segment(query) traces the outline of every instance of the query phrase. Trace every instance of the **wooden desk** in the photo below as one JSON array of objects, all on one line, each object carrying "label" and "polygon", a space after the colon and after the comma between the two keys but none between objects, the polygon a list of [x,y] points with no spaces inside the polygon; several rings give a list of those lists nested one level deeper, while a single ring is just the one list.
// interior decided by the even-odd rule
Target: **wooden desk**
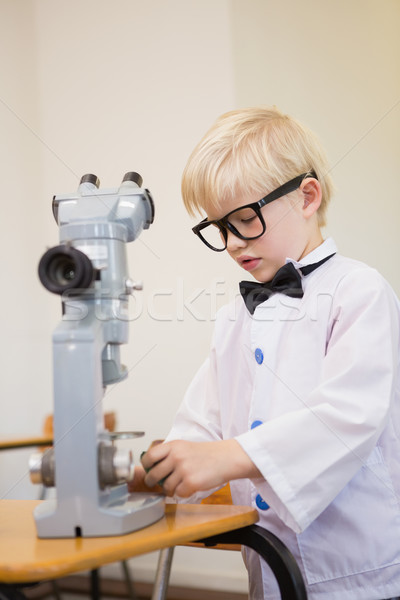
[{"label": "wooden desk", "polygon": [[141,530],[121,536],[91,538],[37,539],[33,510],[39,501],[23,500],[0,500],[0,590],[9,598],[7,586],[56,578],[84,570],[92,570],[109,563],[125,560],[138,555],[195,541],[199,541],[210,547],[219,543],[245,545],[255,550],[270,566],[277,580],[283,600],[306,600],[307,596],[302,577],[296,562],[282,542],[269,532],[255,525],[258,518],[257,511],[251,508],[232,505],[216,505],[168,504],[164,518]]},{"label": "wooden desk", "polygon": [[31,582],[56,578],[83,570],[90,570],[105,564],[123,560],[142,554],[231,530],[254,524],[258,518],[257,512],[249,507],[229,506],[167,505],[165,517],[151,526],[126,535],[100,538],[43,539],[37,538],[33,514],[33,509],[39,501],[21,500],[0,500],[0,581],[4,583],[14,583]]}]

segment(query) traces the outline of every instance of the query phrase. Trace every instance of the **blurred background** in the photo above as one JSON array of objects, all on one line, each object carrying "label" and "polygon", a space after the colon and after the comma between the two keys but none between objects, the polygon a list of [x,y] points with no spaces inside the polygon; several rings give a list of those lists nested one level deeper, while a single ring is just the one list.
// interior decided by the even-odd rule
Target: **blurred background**
[{"label": "blurred background", "polygon": [[[139,171],[156,202],[156,222],[128,247],[131,278],[144,281],[144,288],[131,303],[130,343],[121,350],[130,375],[126,381],[108,389],[102,407],[116,412],[119,430],[145,430],[146,437],[131,443],[136,460],[152,439],[165,437],[188,383],[207,354],[217,308],[234,296],[242,275],[226,255],[214,255],[195,238],[180,198],[180,177],[189,153],[218,115],[231,109],[258,104],[274,105],[298,118],[318,134],[327,152],[337,190],[328,214],[326,234],[334,237],[341,252],[364,261],[379,269],[400,295],[399,240],[400,207],[397,177],[400,158],[400,40],[399,35],[400,3],[395,0],[149,0],[0,0],[0,123],[1,217],[0,253],[1,269],[1,437],[21,437],[41,432],[45,416],[52,411],[51,334],[60,319],[60,299],[43,289],[37,277],[37,263],[47,247],[58,244],[58,230],[50,208],[53,195],[76,191],[82,174],[96,173],[103,187],[118,187],[126,171]],[[186,550],[176,554],[172,577],[174,584],[238,591],[247,590],[247,577],[238,554]],[[37,498],[37,489],[30,484],[27,467],[30,450],[19,450],[0,454],[0,498]],[[148,555],[130,561],[135,578],[152,581],[156,556]],[[106,572],[119,576],[113,565]]]}]

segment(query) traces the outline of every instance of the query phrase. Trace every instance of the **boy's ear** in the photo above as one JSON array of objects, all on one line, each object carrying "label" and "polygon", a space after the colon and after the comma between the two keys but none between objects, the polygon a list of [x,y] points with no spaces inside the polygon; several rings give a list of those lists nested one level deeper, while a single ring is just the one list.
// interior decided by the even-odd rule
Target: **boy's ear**
[{"label": "boy's ear", "polygon": [[322,192],[320,184],[318,180],[314,178],[306,178],[302,184],[300,188],[303,194],[303,215],[307,218],[311,217],[318,209],[320,206],[322,198]]}]

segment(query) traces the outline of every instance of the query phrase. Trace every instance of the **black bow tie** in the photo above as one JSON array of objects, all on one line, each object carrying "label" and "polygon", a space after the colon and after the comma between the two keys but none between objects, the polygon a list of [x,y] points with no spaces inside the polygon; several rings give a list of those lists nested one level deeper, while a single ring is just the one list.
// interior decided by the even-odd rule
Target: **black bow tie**
[{"label": "black bow tie", "polygon": [[[246,281],[239,282],[240,292],[243,297],[246,306],[250,314],[254,314],[256,307],[275,293],[282,293],[290,297],[297,298],[302,298],[304,293],[302,287],[301,276],[298,270],[294,267],[293,263],[287,263],[277,271],[274,277],[270,282],[262,283]],[[331,258],[335,254],[331,254],[317,263],[301,267],[300,270],[304,276],[309,274]]]}]

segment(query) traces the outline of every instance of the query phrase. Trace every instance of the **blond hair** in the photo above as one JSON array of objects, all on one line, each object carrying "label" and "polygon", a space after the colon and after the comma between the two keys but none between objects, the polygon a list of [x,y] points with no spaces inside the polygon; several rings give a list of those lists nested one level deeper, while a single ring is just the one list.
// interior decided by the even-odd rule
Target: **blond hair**
[{"label": "blond hair", "polygon": [[333,186],[325,153],[315,135],[295,119],[282,113],[275,107],[270,108],[261,106],[232,111],[220,116],[190,155],[182,177],[182,195],[188,214],[195,215],[210,207],[218,208],[224,199],[233,197],[237,194],[250,194],[258,195],[260,199],[274,189],[300,174],[314,171],[321,185],[322,191],[322,201],[318,213],[318,225],[324,225],[327,207],[333,190]]}]

